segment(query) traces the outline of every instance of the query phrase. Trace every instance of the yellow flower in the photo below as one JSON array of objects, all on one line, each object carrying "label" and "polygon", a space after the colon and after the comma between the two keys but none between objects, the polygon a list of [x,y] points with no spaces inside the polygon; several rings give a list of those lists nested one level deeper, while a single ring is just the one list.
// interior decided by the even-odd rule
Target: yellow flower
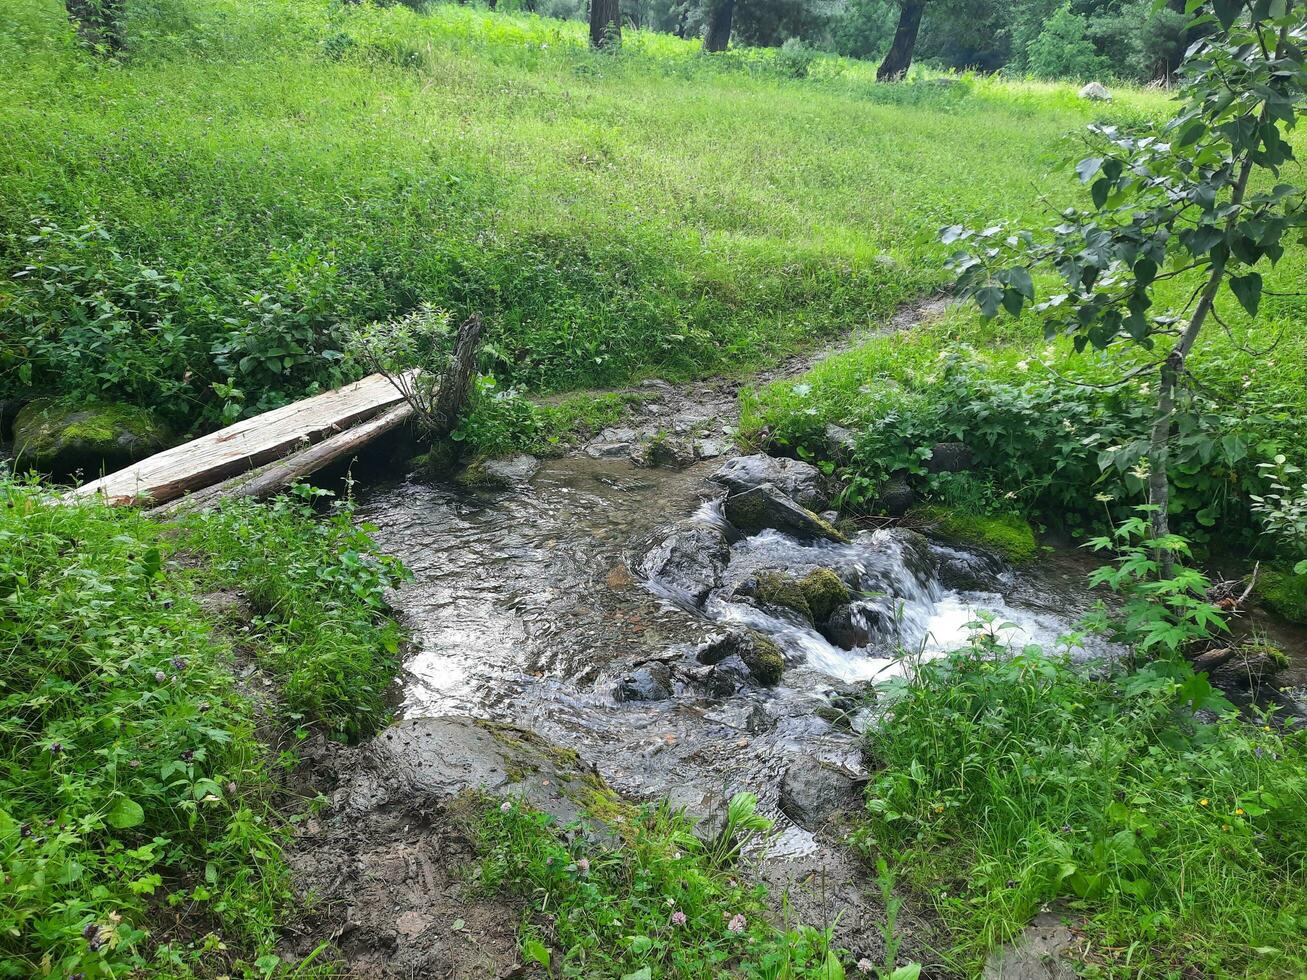
[{"label": "yellow flower", "polygon": [[937,805],[933,808],[935,813],[942,813],[944,810],[944,805]]},{"label": "yellow flower", "polygon": [[1229,824],[1223,824],[1222,826],[1222,830],[1226,832],[1230,831],[1231,828]]},{"label": "yellow flower", "polygon": [[1245,812],[1243,808],[1236,808],[1235,814],[1241,816],[1245,814]]},{"label": "yellow flower", "polygon": [[1209,801],[1206,797],[1199,800],[1199,805],[1203,807],[1207,807],[1209,805]]}]

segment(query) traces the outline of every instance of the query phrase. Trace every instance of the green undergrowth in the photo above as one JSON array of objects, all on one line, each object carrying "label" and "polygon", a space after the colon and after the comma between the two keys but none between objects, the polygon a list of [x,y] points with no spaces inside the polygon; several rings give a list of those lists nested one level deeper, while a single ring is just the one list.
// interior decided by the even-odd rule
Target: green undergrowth
[{"label": "green undergrowth", "polygon": [[645,374],[680,378],[761,364],[838,332],[866,327],[945,279],[935,230],[946,222],[1034,214],[1062,184],[1045,176],[1051,151],[1089,120],[1157,112],[1162,95],[1123,90],[1110,108],[1076,100],[1073,87],[973,79],[877,86],[869,64],[821,57],[804,78],[789,77],[776,52],[742,50],[704,59],[696,42],[630,30],[618,56],[589,52],[582,24],[447,5],[414,10],[299,0],[170,0],[129,6],[128,55],[108,64],[77,47],[66,14],[50,0],[12,0],[0,30],[0,393],[54,388],[162,407],[179,431],[253,413],[358,373],[346,352],[351,330],[431,303],[459,317],[478,310],[489,322],[481,369],[535,392],[618,386]]},{"label": "green undergrowth", "polygon": [[1135,671],[1094,675],[1036,650],[1002,651],[983,644],[924,666],[870,736],[870,749],[884,768],[869,787],[867,822],[858,839],[868,851],[893,854],[916,888],[930,897],[954,934],[953,964],[975,970],[990,948],[1015,936],[1036,913],[1050,905],[1078,927],[1085,975],[1121,977],[1290,977],[1307,971],[1301,938],[1307,915],[1307,735],[1231,716],[1213,722],[1198,719],[1189,700],[1204,686],[1189,670],[1162,661]]},{"label": "green undergrowth", "polygon": [[766,887],[743,883],[743,869],[736,869],[741,844],[770,826],[753,812],[757,800],[743,794],[731,800],[726,833],[714,843],[702,843],[687,816],[666,806],[625,807],[608,818],[605,831],[582,826],[561,827],[547,815],[516,802],[489,804],[477,827],[478,849],[476,881],[489,891],[515,894],[529,903],[520,933],[524,959],[560,977],[621,977],[629,980],[734,977],[828,980],[847,974],[913,980],[917,967],[880,972],[864,961],[859,972],[845,951],[832,948],[830,932],[795,923],[769,899]]},{"label": "green undergrowth", "polygon": [[[96,504],[50,504],[38,485],[0,482],[0,697],[0,976],[281,976],[275,929],[296,906],[281,849],[289,816],[272,803],[278,790],[265,733],[319,725],[338,732],[365,731],[385,718],[383,705],[357,688],[384,685],[389,654],[378,638],[394,632],[375,600],[371,550],[342,517],[319,523],[300,500],[235,507],[180,528]],[[243,589],[260,611],[247,632],[236,622],[219,622],[196,597],[219,584]],[[286,702],[279,701],[277,684],[254,699],[234,678],[238,659],[285,685]]]},{"label": "green undergrowth", "polygon": [[1256,589],[1258,595],[1268,607],[1284,618],[1297,623],[1307,624],[1307,574],[1295,574],[1290,566],[1264,567],[1259,573]]},{"label": "green undergrowth", "polygon": [[[1141,382],[1100,389],[1070,382],[1069,377],[1095,385],[1114,380],[1139,363],[1133,351],[1075,354],[1067,342],[1046,343],[1036,317],[985,323],[970,311],[955,307],[909,333],[871,339],[852,351],[825,359],[804,375],[743,394],[741,433],[746,440],[778,447],[802,458],[831,462],[846,482],[845,505],[869,507],[889,474],[906,472],[929,500],[948,505],[957,475],[929,473],[926,464],[935,443],[961,440],[971,449],[976,469],[972,479],[989,490],[968,503],[1014,511],[1072,531],[1099,523],[1107,511],[1118,516],[1146,497],[1146,472],[1139,466],[1153,413],[1151,386]],[[1267,493],[1268,482],[1257,466],[1281,453],[1297,459],[1307,441],[1307,382],[1297,366],[1307,362],[1307,335],[1296,326],[1294,306],[1281,300],[1256,325],[1240,324],[1238,344],[1278,345],[1271,357],[1255,360],[1222,334],[1213,335],[1210,349],[1191,363],[1202,393],[1192,407],[1200,424],[1181,430],[1171,444],[1172,510],[1189,537],[1199,544],[1216,539],[1253,546],[1257,526],[1249,507],[1249,495]],[[1307,267],[1293,256],[1277,267],[1278,289],[1307,286]],[[826,430],[833,423],[854,432],[852,449],[830,438]]]}]

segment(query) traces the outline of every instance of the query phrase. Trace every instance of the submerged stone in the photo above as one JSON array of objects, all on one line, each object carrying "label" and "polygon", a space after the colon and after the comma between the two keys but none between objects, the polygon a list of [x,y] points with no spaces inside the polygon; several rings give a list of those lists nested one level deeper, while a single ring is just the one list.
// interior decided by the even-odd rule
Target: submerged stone
[{"label": "submerged stone", "polygon": [[19,465],[65,476],[79,471],[88,476],[112,472],[164,449],[172,439],[169,430],[146,409],[126,404],[100,402],[78,405],[52,399],[37,399],[27,404],[17,415],[14,422],[14,448]]},{"label": "submerged stone", "polygon": [[804,756],[793,761],[783,774],[780,789],[780,808],[784,814],[804,829],[817,830],[837,814],[858,811],[862,805],[862,793],[866,780],[824,763],[819,759]]},{"label": "submerged stone", "polygon": [[683,526],[669,534],[667,538],[644,557],[641,567],[645,575],[685,595],[696,605],[701,605],[710,592],[717,587],[729,559],[729,546],[724,536],[716,528],[693,524]]},{"label": "submerged stone", "polygon": [[615,692],[617,700],[625,702],[658,701],[670,698],[672,694],[670,669],[663,663],[650,663],[636,669],[624,677],[619,683]]}]

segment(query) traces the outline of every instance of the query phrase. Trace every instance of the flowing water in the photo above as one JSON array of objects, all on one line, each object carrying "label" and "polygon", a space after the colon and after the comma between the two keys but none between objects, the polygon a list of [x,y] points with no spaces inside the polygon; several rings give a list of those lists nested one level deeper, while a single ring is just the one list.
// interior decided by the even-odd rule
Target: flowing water
[{"label": "flowing water", "polygon": [[[1008,642],[1056,648],[1092,599],[1084,590],[1082,562],[1051,560],[1025,572],[895,531],[865,531],[848,544],[800,543],[770,530],[735,542],[723,586],[698,610],[665,584],[640,580],[641,556],[679,521],[721,522],[716,487],[705,479],[717,464],[703,462],[683,470],[637,469],[624,459],[569,458],[546,462],[527,487],[480,494],[414,477],[371,487],[360,500],[360,516],[374,526],[380,547],[407,563],[415,578],[400,589],[396,603],[415,637],[401,696],[401,716],[466,714],[519,724],[582,753],[617,790],[636,796],[666,795],[692,809],[743,789],[758,793],[769,813],[776,814],[780,777],[787,767],[821,765],[856,777],[862,773],[858,739],[845,722],[867,685],[903,670],[900,649],[928,657],[965,643],[978,612],[994,613]],[[748,686],[725,698],[711,698],[694,685],[677,681],[675,697],[653,701],[617,701],[614,688],[637,665],[655,660],[675,666],[728,627],[745,625],[770,634],[786,652],[787,668],[779,686]],[[859,588],[858,614],[869,635],[864,646],[848,651],[832,645],[813,629],[729,598],[730,586],[761,569],[802,573],[818,566],[832,569]],[[790,827],[780,844],[801,849],[811,843],[801,830]],[[1076,655],[1111,655],[1102,645],[1076,649]]]}]

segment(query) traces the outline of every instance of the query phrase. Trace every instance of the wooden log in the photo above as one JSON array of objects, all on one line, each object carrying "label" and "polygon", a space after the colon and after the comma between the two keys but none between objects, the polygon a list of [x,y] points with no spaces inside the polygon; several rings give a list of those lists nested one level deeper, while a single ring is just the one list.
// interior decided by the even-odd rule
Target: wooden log
[{"label": "wooden log", "polygon": [[415,409],[407,402],[403,402],[373,419],[336,434],[283,458],[152,510],[150,513],[162,516],[200,509],[221,499],[248,498],[262,499],[272,495],[359,449],[378,437],[398,427],[413,416]]},{"label": "wooden log", "polygon": [[357,382],[242,421],[228,427],[166,451],[71,491],[70,498],[103,497],[109,504],[164,503],[282,457],[306,443],[314,443],[374,417],[401,402],[403,397],[392,381],[379,373]]}]

